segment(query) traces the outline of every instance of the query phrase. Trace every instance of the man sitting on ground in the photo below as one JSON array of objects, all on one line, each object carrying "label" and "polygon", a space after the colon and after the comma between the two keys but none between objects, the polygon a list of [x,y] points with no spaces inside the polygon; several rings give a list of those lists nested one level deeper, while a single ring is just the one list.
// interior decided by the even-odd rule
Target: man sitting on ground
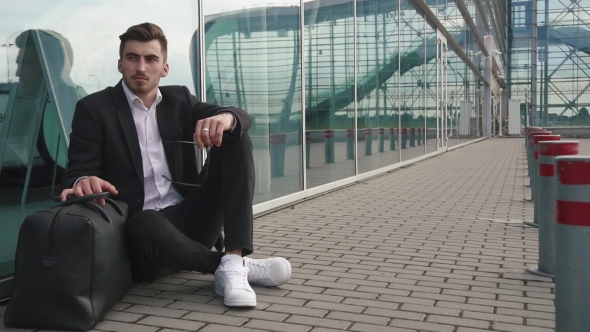
[{"label": "man sitting on ground", "polygon": [[[251,125],[250,117],[244,110],[234,107],[223,107],[198,101],[185,86],[159,86],[160,78],[168,76],[169,70],[167,59],[167,41],[162,30],[155,24],[145,23],[130,27],[120,38],[118,69],[123,78],[117,85],[89,95],[78,101],[74,115],[68,153],[69,162],[62,186],[62,202],[70,195],[81,196],[108,191],[129,206],[129,217],[126,223],[128,250],[134,280],[146,282],[182,270],[215,273],[215,292],[222,296],[226,306],[256,306],[256,296],[249,283],[271,286],[284,285],[291,277],[291,265],[285,258],[252,259],[245,257],[253,252],[253,217],[252,204],[255,181],[255,175],[251,140],[247,133]],[[206,164],[202,172],[198,175],[193,137],[199,149],[210,147]],[[210,250],[220,238],[222,228],[225,235],[225,253]]]}]

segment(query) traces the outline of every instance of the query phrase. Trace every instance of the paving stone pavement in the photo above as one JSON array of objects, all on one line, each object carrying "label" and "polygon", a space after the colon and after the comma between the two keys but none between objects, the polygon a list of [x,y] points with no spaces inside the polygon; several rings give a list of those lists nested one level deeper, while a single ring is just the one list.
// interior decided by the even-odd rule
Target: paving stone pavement
[{"label": "paving stone pavement", "polygon": [[[254,309],[231,309],[224,306],[221,298],[213,294],[213,276],[194,273],[179,273],[150,284],[138,285],[95,328],[99,331],[171,332],[176,331],[300,331],[327,332],[331,331],[468,332],[498,331],[533,332],[554,331],[554,284],[552,280],[525,274],[524,269],[537,263],[537,230],[523,225],[523,220],[531,219],[533,204],[525,201],[529,194],[523,140],[505,138],[479,142],[262,216],[255,219],[255,257],[282,256],[289,259],[293,267],[293,276],[288,284],[274,288],[254,287],[259,305]],[[590,153],[590,140],[580,140],[582,151]]]}]

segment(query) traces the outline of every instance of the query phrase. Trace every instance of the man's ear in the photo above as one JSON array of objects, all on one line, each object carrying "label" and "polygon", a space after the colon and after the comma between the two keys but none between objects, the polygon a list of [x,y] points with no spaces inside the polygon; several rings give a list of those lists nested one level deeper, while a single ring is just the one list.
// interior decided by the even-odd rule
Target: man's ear
[{"label": "man's ear", "polygon": [[166,77],[168,75],[169,71],[169,65],[170,64],[166,63],[163,68],[161,75],[161,77]]},{"label": "man's ear", "polygon": [[118,71],[121,73],[123,73],[122,68],[122,62],[120,58],[118,61]]}]

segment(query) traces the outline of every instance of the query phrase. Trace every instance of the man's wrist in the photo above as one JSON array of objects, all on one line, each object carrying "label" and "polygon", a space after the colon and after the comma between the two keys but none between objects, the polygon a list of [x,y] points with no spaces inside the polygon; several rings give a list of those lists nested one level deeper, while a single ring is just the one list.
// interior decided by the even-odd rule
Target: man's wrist
[{"label": "man's wrist", "polygon": [[231,117],[230,127],[226,130],[231,133],[234,131],[234,130],[236,126],[237,122],[237,120],[234,114],[230,112],[222,112],[221,114],[232,116]]},{"label": "man's wrist", "polygon": [[83,176],[79,178],[74,182],[74,185],[73,183],[72,188],[75,188],[76,184],[81,180],[89,177],[87,176]]}]

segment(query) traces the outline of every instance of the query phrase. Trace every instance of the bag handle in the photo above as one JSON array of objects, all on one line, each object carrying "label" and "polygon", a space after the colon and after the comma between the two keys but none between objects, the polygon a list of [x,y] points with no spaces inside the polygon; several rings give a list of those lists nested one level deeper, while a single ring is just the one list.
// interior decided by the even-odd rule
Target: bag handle
[{"label": "bag handle", "polygon": [[[106,202],[110,204],[117,212],[121,216],[125,217],[123,210],[119,205],[119,204],[109,197],[111,193],[107,191],[104,192],[96,193],[79,197],[72,196],[68,196],[65,202],[61,202],[57,207],[85,203],[92,203],[94,202],[90,202],[95,199],[104,198]],[[103,216],[107,214],[103,210],[98,204],[94,203],[92,207],[96,209],[97,208],[102,211]],[[60,196],[54,197],[54,201],[59,202],[61,201]]]}]

